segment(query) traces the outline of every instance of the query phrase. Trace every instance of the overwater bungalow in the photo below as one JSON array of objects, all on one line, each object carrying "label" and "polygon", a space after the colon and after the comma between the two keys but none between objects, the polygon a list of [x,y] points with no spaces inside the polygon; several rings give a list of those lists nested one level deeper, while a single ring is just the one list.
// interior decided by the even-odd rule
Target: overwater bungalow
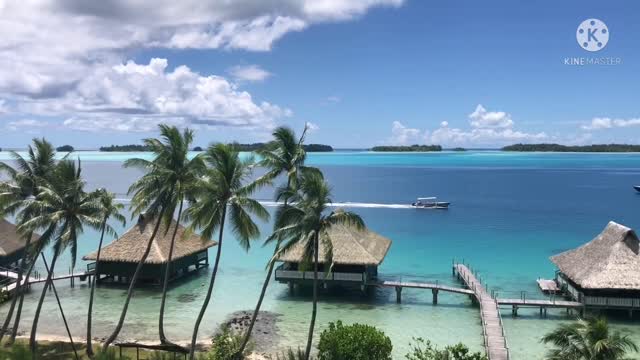
[{"label": "overwater bungalow", "polygon": [[0,267],[11,267],[15,266],[25,253],[26,241],[23,237],[18,234],[16,226],[5,219],[0,219]]},{"label": "overwater bungalow", "polygon": [[[107,281],[117,283],[126,283],[134,273],[137,265],[143,254],[154,229],[155,220],[141,215],[136,224],[119,238],[102,248],[97,277],[98,281]],[[208,249],[216,245],[214,241],[206,240],[195,234],[185,234],[185,229],[181,224],[178,228],[171,264],[171,272],[169,281],[173,280],[208,266]],[[154,240],[149,254],[142,269],[139,282],[142,283],[161,285],[164,277],[165,267],[168,263],[171,238],[176,225],[173,220],[168,233],[161,228]],[[83,260],[96,260],[97,250],[84,256]],[[95,262],[87,265],[87,272],[94,272],[96,267]]]},{"label": "overwater bungalow", "polygon": [[[384,259],[391,245],[391,240],[368,230],[360,231],[344,226],[333,226],[328,235],[333,248],[333,266],[330,272],[324,273],[325,268],[331,265],[324,262],[326,251],[324,244],[320,241],[319,248],[319,279],[325,288],[331,285],[358,286],[364,292],[367,284],[376,281],[378,274],[378,267]],[[305,244],[299,243],[277,259],[283,263],[276,269],[275,277],[278,282],[287,283],[292,291],[295,284],[311,284],[314,276],[312,264],[307,264],[303,261]]]},{"label": "overwater bungalow", "polygon": [[631,315],[634,308],[640,308],[640,243],[637,235],[632,229],[614,222],[609,222],[606,228],[591,241],[575,249],[567,251],[551,257],[551,261],[558,267],[556,279],[561,288],[575,300],[580,302],[589,308],[610,309],[628,309]]}]

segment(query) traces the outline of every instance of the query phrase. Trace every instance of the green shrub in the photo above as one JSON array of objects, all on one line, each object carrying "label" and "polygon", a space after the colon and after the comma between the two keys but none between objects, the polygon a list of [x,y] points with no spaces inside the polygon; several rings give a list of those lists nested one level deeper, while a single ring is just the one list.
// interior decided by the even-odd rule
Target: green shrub
[{"label": "green shrub", "polygon": [[404,357],[409,360],[487,360],[487,357],[483,354],[479,352],[471,353],[468,347],[461,343],[451,346],[447,346],[442,350],[438,349],[436,346],[432,345],[430,341],[419,338],[414,338],[411,351]]},{"label": "green shrub", "polygon": [[[306,360],[305,353],[305,352],[298,348],[298,351],[293,351],[290,347],[287,352],[276,356],[276,360]],[[313,360],[312,356],[310,359]]]},{"label": "green shrub", "polygon": [[4,344],[0,346],[0,360],[31,360],[32,358],[31,352],[27,346],[23,344],[14,344],[6,348]]},{"label": "green shrub", "polygon": [[[219,332],[214,337],[212,341],[212,347],[206,355],[201,360],[234,360],[235,356],[238,352],[241,346],[243,339],[242,335],[233,333],[227,326],[221,328]],[[249,344],[242,355],[246,357],[251,351],[252,346]]]},{"label": "green shrub", "polygon": [[372,326],[357,324],[344,326],[340,320],[336,323],[330,323],[328,329],[322,332],[318,346],[319,351],[318,356],[318,360],[391,360],[392,343],[390,339],[381,331]]}]

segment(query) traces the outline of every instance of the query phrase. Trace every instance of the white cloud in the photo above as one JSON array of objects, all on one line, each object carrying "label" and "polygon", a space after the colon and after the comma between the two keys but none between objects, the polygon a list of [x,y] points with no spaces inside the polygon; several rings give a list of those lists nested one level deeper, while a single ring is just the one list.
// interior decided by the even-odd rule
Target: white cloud
[{"label": "white cloud", "polygon": [[593,118],[589,124],[585,124],[581,126],[581,129],[589,131],[594,130],[608,129],[615,128],[623,128],[636,126],[640,126],[640,118],[624,119],[598,118]]},{"label": "white cloud", "polygon": [[415,144],[423,141],[424,137],[421,135],[421,131],[419,129],[407,127],[397,120],[392,123],[391,137],[386,142],[393,145],[404,145]]},{"label": "white cloud", "polygon": [[301,0],[235,1],[167,0],[145,1],[25,0],[21,1],[0,1],[0,33],[5,34],[0,39],[3,55],[0,59],[0,93],[33,97],[58,97],[71,89],[98,65],[111,65],[124,60],[124,54],[134,48],[165,48],[240,49],[252,51],[269,51],[275,42],[290,32],[302,30],[316,23],[349,20],[364,14],[373,7],[402,5],[403,0]]},{"label": "white cloud", "polygon": [[9,112],[9,108],[6,102],[6,100],[2,99],[0,99],[0,115],[5,114]]},{"label": "white cloud", "polygon": [[513,129],[515,124],[510,115],[502,111],[496,112],[487,111],[482,105],[478,105],[473,113],[469,114],[469,129],[450,127],[449,121],[442,121],[439,127],[431,132],[426,129],[423,133],[420,129],[408,128],[399,122],[393,122],[392,135],[388,142],[403,145],[418,143],[438,144],[446,147],[457,146],[465,146],[476,147],[485,146],[490,147],[499,146],[516,142],[538,142],[547,140],[551,137],[544,132],[530,133]]},{"label": "white cloud", "polygon": [[334,95],[326,97],[328,98],[325,100],[330,103],[338,103],[342,101],[341,97]]},{"label": "white cloud", "polygon": [[313,133],[319,130],[320,128],[317,124],[310,122],[306,122],[307,130],[308,133]]},{"label": "white cloud", "polygon": [[514,123],[510,115],[506,113],[501,111],[495,112],[488,112],[480,103],[476,108],[474,112],[469,115],[470,121],[470,125],[475,128],[485,129],[486,128],[508,128],[512,127]]},{"label": "white cloud", "polygon": [[154,58],[147,64],[138,64],[132,61],[110,67],[96,67],[93,72],[77,83],[75,88],[60,98],[34,100],[22,105],[21,110],[29,113],[49,116],[56,115],[68,117],[64,125],[70,128],[80,130],[146,131],[161,122],[183,125],[193,124],[215,126],[228,126],[250,128],[272,128],[276,120],[291,115],[291,110],[266,102],[256,102],[248,92],[238,90],[236,86],[224,78],[215,75],[203,76],[182,65],[169,72],[167,59]]},{"label": "white cloud", "polygon": [[21,130],[31,131],[42,128],[46,127],[50,124],[46,121],[30,119],[22,119],[20,120],[10,121],[6,124],[6,128],[12,131],[23,131]]},{"label": "white cloud", "polygon": [[240,66],[235,66],[229,69],[229,74],[237,81],[248,81],[255,82],[264,81],[273,74],[263,69],[257,65],[238,65]]}]

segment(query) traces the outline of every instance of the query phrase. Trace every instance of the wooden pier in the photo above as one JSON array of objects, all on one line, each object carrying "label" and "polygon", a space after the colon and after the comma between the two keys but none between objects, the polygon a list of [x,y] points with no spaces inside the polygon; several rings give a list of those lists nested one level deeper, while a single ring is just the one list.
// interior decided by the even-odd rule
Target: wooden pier
[{"label": "wooden pier", "polygon": [[494,299],[472,271],[465,264],[453,264],[453,271],[458,277],[469,289],[473,291],[475,297],[480,306],[484,341],[487,357],[491,360],[510,360],[509,351],[499,310],[499,305],[498,300]]},{"label": "wooden pier", "polygon": [[402,292],[403,288],[408,288],[432,290],[434,305],[438,303],[438,295],[439,291],[470,295],[474,294],[472,290],[444,285],[441,284],[437,281],[433,283],[429,282],[418,282],[396,281],[378,281],[375,286],[384,287],[393,287],[396,291],[396,299],[397,303],[401,303],[402,297]]},{"label": "wooden pier", "polygon": [[[93,272],[81,272],[77,273],[71,272],[69,274],[56,276],[55,273],[51,281],[69,280],[72,287],[75,286],[75,280],[80,278],[80,281],[84,281],[92,276],[93,276]],[[15,290],[17,286],[17,282],[18,274],[14,271],[4,269],[0,272],[0,276],[10,279],[14,279],[17,280],[1,288],[3,290],[11,293]],[[32,276],[28,279],[22,279],[22,286],[28,286],[32,284],[43,283],[46,281],[47,277],[35,277]]]}]

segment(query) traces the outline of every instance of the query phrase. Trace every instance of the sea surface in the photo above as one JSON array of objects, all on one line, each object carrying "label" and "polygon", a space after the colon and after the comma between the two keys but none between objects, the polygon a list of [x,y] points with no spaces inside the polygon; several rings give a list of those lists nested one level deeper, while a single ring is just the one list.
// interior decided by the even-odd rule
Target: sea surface
[{"label": "sea surface", "polygon": [[[456,284],[450,273],[453,258],[470,263],[490,289],[498,291],[501,297],[540,297],[535,280],[540,277],[552,278],[555,270],[548,257],[577,246],[594,238],[611,220],[640,229],[640,196],[631,186],[640,184],[640,154],[516,153],[481,151],[403,154],[402,153],[337,152],[309,154],[308,164],[320,167],[332,186],[334,203],[355,203],[352,209],[361,215],[369,228],[391,239],[393,244],[379,271],[382,276]],[[483,350],[479,311],[466,296],[440,293],[438,306],[431,303],[431,291],[403,290],[403,304],[396,304],[394,289],[378,290],[366,299],[358,294],[323,293],[319,304],[317,334],[332,321],[368,323],[381,329],[393,340],[394,358],[403,359],[413,337],[421,337],[441,346],[462,341],[475,350]],[[247,253],[236,242],[229,231],[225,236],[220,273],[200,334],[204,341],[233,311],[253,309],[265,274],[265,265],[272,251],[258,240]],[[310,296],[303,291],[291,297],[286,286],[273,282],[262,309],[279,314],[273,349],[304,346],[311,308]],[[546,349],[539,341],[542,335],[572,318],[564,311],[551,311],[548,318],[540,319],[537,310],[520,310],[518,318],[512,318],[510,309],[503,309],[506,333],[513,359],[541,359]],[[143,153],[115,153],[79,152],[72,155],[80,157],[88,188],[106,187],[125,200],[128,186],[140,176],[140,171],[122,168],[122,162],[131,157],[149,157]],[[166,326],[169,337],[175,340],[188,340],[208,282],[208,270],[173,286],[168,296]],[[152,341],[157,339],[157,317],[160,293],[152,289],[136,290],[122,337]],[[94,336],[105,337],[112,329],[125,296],[125,288],[100,287],[97,291],[94,321]],[[56,284],[75,335],[84,337],[88,291],[85,283],[77,282],[73,289],[65,280]],[[64,335],[64,328],[53,297],[48,296],[39,327],[41,334]],[[453,203],[449,211],[417,210],[404,206],[422,196],[434,196]],[[614,328],[624,332],[640,343],[640,316],[630,322],[624,314],[611,316]],[[25,304],[22,330],[28,330],[41,287],[35,285]],[[88,230],[81,238],[78,254],[83,255],[97,249],[98,234]],[[71,266],[68,254],[60,262],[56,273],[67,273]],[[263,189],[255,197],[268,203],[272,200],[272,189]],[[271,224],[260,224],[263,239],[270,234]],[[74,271],[82,271],[87,264],[79,260]],[[0,306],[0,320],[6,313],[8,306]],[[0,161],[9,160],[8,152],[0,153]],[[115,224],[121,234],[126,229]]]}]

